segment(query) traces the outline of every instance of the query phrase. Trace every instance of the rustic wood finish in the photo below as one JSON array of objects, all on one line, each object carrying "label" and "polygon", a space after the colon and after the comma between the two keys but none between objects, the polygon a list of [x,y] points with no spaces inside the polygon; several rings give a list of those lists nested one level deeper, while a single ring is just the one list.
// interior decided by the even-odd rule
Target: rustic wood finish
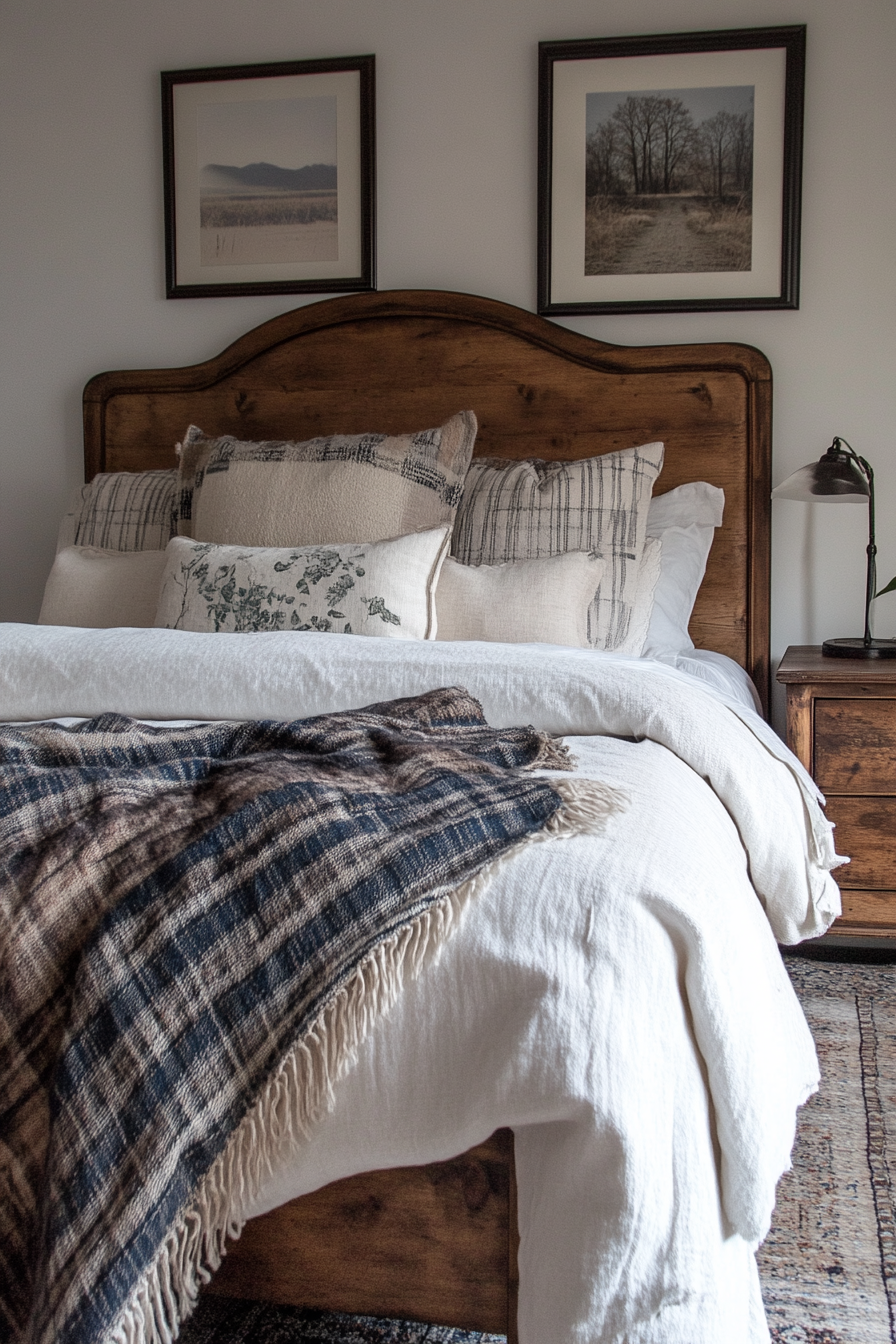
[{"label": "rustic wood finish", "polygon": [[86,473],[174,465],[173,447],[192,421],[211,434],[300,439],[333,432],[404,431],[438,424],[460,409],[474,409],[480,424],[476,453],[506,457],[577,458],[662,438],[667,446],[659,493],[688,480],[704,479],[726,490],[725,523],[718,532],[690,627],[696,645],[728,654],[749,671],[767,708],[769,683],[769,524],[771,375],[767,360],[751,347],[729,344],[635,348],[610,346],[565,330],[540,317],[492,300],[443,292],[389,292],[348,296],[289,312],[253,330],[211,361],[182,369],[105,373],[91,380],[84,393]]},{"label": "rustic wood finish", "polygon": [[826,813],[834,823],[837,851],[851,858],[850,864],[835,871],[843,901],[843,912],[828,936],[896,937],[896,670],[892,663],[825,658],[817,647],[789,648],[776,675],[787,687],[787,741],[827,797]]},{"label": "rustic wood finish", "polygon": [[840,925],[850,936],[875,937],[892,939],[894,935],[894,892],[883,890],[870,891],[842,888],[841,895],[843,914],[831,932],[837,935]]},{"label": "rustic wood finish", "polygon": [[448,1162],[393,1171],[368,1173],[336,1183],[251,1221],[207,1291],[228,1296],[451,1325],[506,1335],[516,1315],[516,1217],[511,1205],[514,1194],[512,1133],[501,1129],[485,1143]]},{"label": "rustic wood finish", "polygon": [[837,876],[844,886],[878,890],[892,889],[896,883],[896,797],[847,797],[827,795],[827,816],[835,823],[838,851],[850,857],[849,867]]},{"label": "rustic wood finish", "polygon": [[815,707],[815,768],[817,781],[823,792],[891,795],[896,791],[896,719],[892,699],[858,700],[853,697],[846,699],[817,699]]},{"label": "rustic wood finish", "polygon": [[[438,292],[389,292],[350,296],[302,308],[257,327],[212,360],[188,368],[99,374],[84,393],[86,473],[174,466],[173,446],[192,422],[211,434],[231,433],[244,438],[303,438],[336,432],[403,431],[437,425],[460,409],[473,408],[480,423],[476,453],[506,457],[577,458],[662,438],[667,451],[659,492],[690,480],[706,480],[725,489],[726,509],[690,626],[696,645],[729,654],[750,672],[767,708],[769,687],[769,534],[771,373],[765,357],[748,346],[726,344],[629,349],[596,342],[521,310],[485,298]],[[332,1186],[256,1220],[233,1247],[212,1290],[238,1296],[387,1314],[515,1335],[517,1230],[511,1135],[505,1132],[449,1164],[368,1174]]]}]

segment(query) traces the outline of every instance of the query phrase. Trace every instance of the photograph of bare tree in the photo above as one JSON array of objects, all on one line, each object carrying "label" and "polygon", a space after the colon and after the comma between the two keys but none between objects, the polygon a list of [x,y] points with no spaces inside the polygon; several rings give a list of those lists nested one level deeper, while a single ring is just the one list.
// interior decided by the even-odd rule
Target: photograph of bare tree
[{"label": "photograph of bare tree", "polygon": [[802,145],[806,34],[805,25],[539,42],[537,311],[544,314],[687,312],[798,307]]},{"label": "photograph of bare tree", "polygon": [[748,86],[587,94],[586,101],[586,171],[585,275],[747,271],[751,267],[754,88]]}]

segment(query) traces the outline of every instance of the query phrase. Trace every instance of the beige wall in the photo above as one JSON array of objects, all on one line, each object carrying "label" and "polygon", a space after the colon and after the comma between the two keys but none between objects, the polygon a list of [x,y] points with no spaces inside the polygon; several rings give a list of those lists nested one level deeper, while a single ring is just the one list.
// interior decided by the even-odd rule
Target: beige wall
[{"label": "beige wall", "polygon": [[[103,368],[188,363],[209,357],[250,326],[294,305],[292,298],[164,300],[159,75],[160,69],[374,52],[378,60],[378,287],[453,287],[535,307],[536,46],[539,40],[806,22],[808,41],[801,310],[794,312],[599,317],[569,321],[586,334],[621,343],[740,340],[764,349],[775,371],[775,479],[814,457],[839,433],[872,461],[879,477],[880,563],[884,579],[896,572],[896,156],[896,5],[890,0],[677,0],[247,0],[4,0],[0,21],[2,256],[0,502],[0,619],[34,620],[51,558],[57,518],[81,473],[80,392],[85,379]],[[863,509],[776,504],[773,648],[859,632],[863,591]],[[879,601],[878,634],[896,634],[896,594]]]}]

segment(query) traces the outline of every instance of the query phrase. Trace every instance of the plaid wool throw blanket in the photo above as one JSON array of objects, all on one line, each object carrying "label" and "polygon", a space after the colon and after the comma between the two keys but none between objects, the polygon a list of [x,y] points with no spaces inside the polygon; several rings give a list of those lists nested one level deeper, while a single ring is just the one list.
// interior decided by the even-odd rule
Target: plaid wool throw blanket
[{"label": "plaid wool throw blanket", "polygon": [[450,689],[357,711],[292,722],[217,723],[161,729],[109,714],[68,728],[48,723],[0,730],[0,1335],[19,1344],[170,1341],[220,1259],[273,1155],[307,1132],[370,1026],[449,933],[465,901],[512,852],[531,840],[598,829],[618,804],[612,792],[590,782],[531,776],[532,767],[569,769],[564,747],[531,729],[492,730],[467,692]]}]

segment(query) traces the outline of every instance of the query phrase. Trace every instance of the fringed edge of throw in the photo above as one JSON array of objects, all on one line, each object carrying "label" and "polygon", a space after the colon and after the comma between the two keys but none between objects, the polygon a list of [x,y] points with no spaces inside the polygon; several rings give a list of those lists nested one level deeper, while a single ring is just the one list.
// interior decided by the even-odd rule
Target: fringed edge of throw
[{"label": "fringed edge of throw", "polygon": [[534,770],[539,769],[569,771],[574,768],[574,759],[568,745],[561,738],[553,736],[547,733],[539,733],[539,750],[534,760],[527,766],[527,770]]},{"label": "fringed edge of throw", "polygon": [[290,1050],[258,1098],[204,1178],[192,1203],[169,1232],[155,1260],[107,1337],[109,1344],[172,1344],[182,1323],[195,1308],[200,1287],[209,1281],[224,1257],[226,1240],[239,1237],[249,1209],[277,1159],[308,1136],[312,1127],[334,1103],[334,1086],[356,1061],[359,1048],[377,1020],[393,1006],[405,984],[438,958],[445,941],[457,930],[466,907],[522,850],[537,842],[602,832],[609,819],[627,807],[627,795],[597,781],[578,778],[550,781],[562,803],[542,829],[526,837],[372,951],[324,1009],[301,1041]]}]

